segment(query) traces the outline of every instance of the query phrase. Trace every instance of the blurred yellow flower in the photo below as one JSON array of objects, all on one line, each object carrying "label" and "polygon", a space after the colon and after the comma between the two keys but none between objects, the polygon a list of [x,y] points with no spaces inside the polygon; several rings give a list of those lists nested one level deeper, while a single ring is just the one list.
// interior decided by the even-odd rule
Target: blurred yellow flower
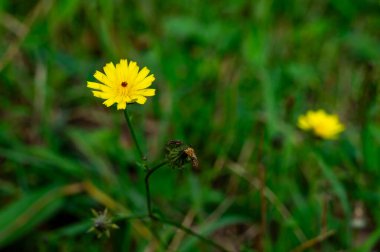
[{"label": "blurred yellow flower", "polygon": [[155,79],[154,74],[148,75],[150,71],[145,66],[140,72],[137,63],[129,60],[129,65],[126,59],[121,59],[120,62],[115,65],[111,62],[105,65],[103,69],[104,73],[98,71],[97,70],[93,76],[101,83],[87,81],[87,87],[88,87],[97,91],[92,91],[94,96],[105,100],[104,103],[108,108],[117,102],[117,109],[125,109],[127,103],[133,103],[144,104],[147,100],[146,96],[155,96],[155,89],[147,89]]},{"label": "blurred yellow flower", "polygon": [[341,133],[345,128],[343,124],[339,120],[338,116],[333,114],[328,114],[323,110],[312,111],[310,110],[304,115],[299,116],[298,121],[298,127],[303,130],[307,131],[311,130],[317,136],[326,139],[336,139],[339,133]]}]

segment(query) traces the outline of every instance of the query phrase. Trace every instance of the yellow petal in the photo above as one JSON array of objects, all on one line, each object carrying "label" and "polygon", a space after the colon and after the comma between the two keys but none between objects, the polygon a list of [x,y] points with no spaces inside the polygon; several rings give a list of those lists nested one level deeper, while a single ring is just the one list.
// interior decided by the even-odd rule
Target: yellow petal
[{"label": "yellow petal", "polygon": [[107,64],[106,65],[103,69],[105,73],[110,81],[110,83],[111,81],[114,85],[116,81],[117,83],[117,78],[116,69],[113,63],[111,62]]},{"label": "yellow petal", "polygon": [[152,74],[150,75],[141,81],[137,83],[136,88],[137,89],[143,89],[149,87],[155,79],[154,75]]},{"label": "yellow petal", "polygon": [[120,110],[127,108],[126,107],[126,102],[119,102],[117,105],[117,109]]},{"label": "yellow petal", "polygon": [[97,70],[93,76],[99,81],[111,87],[112,85],[111,81],[108,79],[106,75],[98,71]]},{"label": "yellow petal", "polygon": [[145,103],[147,100],[147,98],[143,96],[139,95],[135,95],[131,97],[133,101],[134,99],[135,101],[136,102],[140,104],[145,104]]},{"label": "yellow petal", "polygon": [[128,63],[126,59],[122,59],[119,64],[117,64],[118,71],[121,78],[121,82],[127,81],[126,75],[128,70]]},{"label": "yellow petal", "polygon": [[125,96],[125,102],[128,103],[134,103],[135,101],[129,96]]},{"label": "yellow petal", "polygon": [[134,82],[137,76],[139,68],[136,63],[137,62],[131,61],[130,62],[127,74],[127,83],[131,85],[134,85]]},{"label": "yellow petal", "polygon": [[336,124],[336,129],[335,130],[336,134],[343,132],[345,129],[345,128],[342,124],[338,124],[337,126]]},{"label": "yellow petal", "polygon": [[108,99],[113,96],[111,95],[113,94],[106,92],[96,91],[92,91],[93,95],[96,97],[104,99]]},{"label": "yellow petal", "polygon": [[110,87],[109,87],[105,85],[94,82],[92,82],[88,81],[87,83],[87,87],[90,88],[103,91],[111,92],[111,91]]},{"label": "yellow petal", "polygon": [[138,95],[149,96],[153,96],[155,95],[155,91],[157,90],[153,89],[141,89],[143,90],[138,90],[135,92],[134,93]]},{"label": "yellow petal", "polygon": [[310,128],[310,126],[306,118],[304,117],[306,116],[300,116],[298,120],[298,127],[304,130],[309,130]]},{"label": "yellow petal", "polygon": [[114,98],[110,98],[108,99],[104,102],[102,103],[104,104],[108,107],[112,106],[115,102],[116,102]]},{"label": "yellow petal", "polygon": [[138,74],[137,78],[136,79],[136,83],[138,83],[144,79],[149,73],[150,72],[145,66]]}]

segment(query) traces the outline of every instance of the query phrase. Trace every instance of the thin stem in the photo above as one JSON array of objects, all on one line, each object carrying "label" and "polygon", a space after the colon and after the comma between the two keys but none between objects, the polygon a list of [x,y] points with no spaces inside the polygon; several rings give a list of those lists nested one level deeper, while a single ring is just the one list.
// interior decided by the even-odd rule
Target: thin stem
[{"label": "thin stem", "polygon": [[263,252],[265,251],[266,225],[266,211],[267,211],[265,194],[266,180],[266,168],[263,162],[263,147],[264,133],[264,129],[262,129],[261,134],[258,150],[258,155],[259,169],[260,193],[261,215],[260,234],[260,238],[258,246],[258,251]]},{"label": "thin stem", "polygon": [[140,219],[144,219],[150,217],[147,215],[131,215],[127,216],[117,216],[111,219],[115,222],[117,222],[123,220],[127,220]]},{"label": "thin stem", "polygon": [[159,218],[161,217],[154,216],[154,218],[155,220],[165,224],[167,224],[171,226],[176,227],[193,236],[196,237],[202,241],[220,250],[221,251],[227,252],[230,251],[215,242],[214,241],[203,236],[195,232],[189,228],[182,225],[182,224],[174,222],[170,220]]},{"label": "thin stem", "polygon": [[146,158],[143,153],[138,141],[132,124],[131,121],[130,117],[128,113],[127,109],[124,110],[124,115],[126,120],[131,134],[137,150],[142,161],[144,162],[146,159]]},{"label": "thin stem", "polygon": [[299,246],[294,249],[293,252],[300,252],[310,248],[316,245],[317,244],[322,242],[331,236],[335,234],[335,230],[330,230],[315,237],[303,243]]},{"label": "thin stem", "polygon": [[149,179],[152,174],[157,170],[163,166],[168,162],[164,161],[151,168],[150,170],[148,167],[147,173],[145,177],[146,198],[148,213],[149,217],[153,219],[154,217],[152,213],[151,204],[151,199],[150,190]]},{"label": "thin stem", "polygon": [[261,213],[261,217],[260,234],[260,247],[259,251],[265,251],[265,244],[266,224],[266,207],[265,188],[265,181],[266,169],[264,165],[260,163],[259,168],[260,190]]}]

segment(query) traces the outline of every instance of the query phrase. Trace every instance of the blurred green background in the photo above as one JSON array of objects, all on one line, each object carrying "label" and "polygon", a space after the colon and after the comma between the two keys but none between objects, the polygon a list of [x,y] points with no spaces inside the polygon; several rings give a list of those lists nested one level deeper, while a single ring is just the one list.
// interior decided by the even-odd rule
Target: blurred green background
[{"label": "blurred green background", "polygon": [[[121,213],[146,214],[144,173],[136,163],[138,158],[121,111],[103,106],[100,99],[93,97],[86,85],[87,80],[93,81],[93,73],[109,62],[125,58],[137,61],[140,67],[147,66],[156,77],[153,86],[158,92],[143,106],[129,106],[140,139],[152,163],[162,160],[164,145],[168,140],[179,139],[191,145],[199,156],[200,168],[194,171],[189,167],[179,172],[165,167],[152,176],[153,209],[175,221],[183,223],[232,251],[289,251],[311,239],[315,242],[307,251],[374,251],[380,248],[380,130],[379,80],[380,38],[380,1],[362,0],[216,1],[89,0],[41,1],[1,0],[0,8],[0,249],[6,251],[216,251],[211,247],[188,235],[182,235],[170,226],[132,220],[117,222],[121,229],[113,231],[110,239],[99,239],[85,231],[90,227],[91,208],[101,210],[106,207],[115,215]],[[337,141],[322,141],[311,138],[297,129],[297,117],[308,110],[320,108],[338,114],[347,128]],[[162,242],[161,246],[140,229],[156,230]],[[266,187],[260,190],[263,180]]]}]

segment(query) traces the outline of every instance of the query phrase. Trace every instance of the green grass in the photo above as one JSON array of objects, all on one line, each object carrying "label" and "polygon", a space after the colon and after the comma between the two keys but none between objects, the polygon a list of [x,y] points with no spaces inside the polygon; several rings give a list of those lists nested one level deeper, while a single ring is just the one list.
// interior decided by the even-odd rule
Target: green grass
[{"label": "green grass", "polygon": [[[148,248],[158,251],[213,251],[212,247],[187,234],[181,238],[172,227],[148,221],[118,221],[120,229],[112,232],[110,239],[99,239],[85,231],[90,227],[91,208],[101,210],[107,206],[114,215],[129,212],[137,215],[146,213],[144,172],[137,163],[139,159],[122,112],[113,107],[107,109],[86,87],[86,80],[94,80],[92,74],[109,62],[125,58],[137,61],[140,66],[147,66],[156,77],[154,85],[158,93],[143,106],[129,106],[137,134],[152,163],[158,163],[164,156],[164,145],[170,139],[180,139],[195,148],[200,164],[200,170],[186,169],[179,171],[164,167],[152,175],[151,186],[154,210],[173,221],[186,223],[200,233],[234,251],[290,251],[308,240],[319,236],[323,230],[334,230],[333,235],[312,247],[309,251],[373,251],[380,248],[379,224],[380,218],[380,107],[379,103],[380,55],[380,2],[375,0],[267,1],[140,1],[104,0],[78,1],[72,0],[8,1],[0,1],[0,222],[0,249],[10,251],[144,251]],[[347,129],[336,141],[316,141],[297,129],[297,117],[308,110],[320,108],[338,114]],[[139,233],[139,227],[156,230],[163,244],[159,245],[152,239]],[[265,169],[265,209],[260,196],[260,166]],[[354,219],[365,219],[365,226],[358,228],[351,226]],[[266,221],[266,229],[261,228],[263,215]]]}]

